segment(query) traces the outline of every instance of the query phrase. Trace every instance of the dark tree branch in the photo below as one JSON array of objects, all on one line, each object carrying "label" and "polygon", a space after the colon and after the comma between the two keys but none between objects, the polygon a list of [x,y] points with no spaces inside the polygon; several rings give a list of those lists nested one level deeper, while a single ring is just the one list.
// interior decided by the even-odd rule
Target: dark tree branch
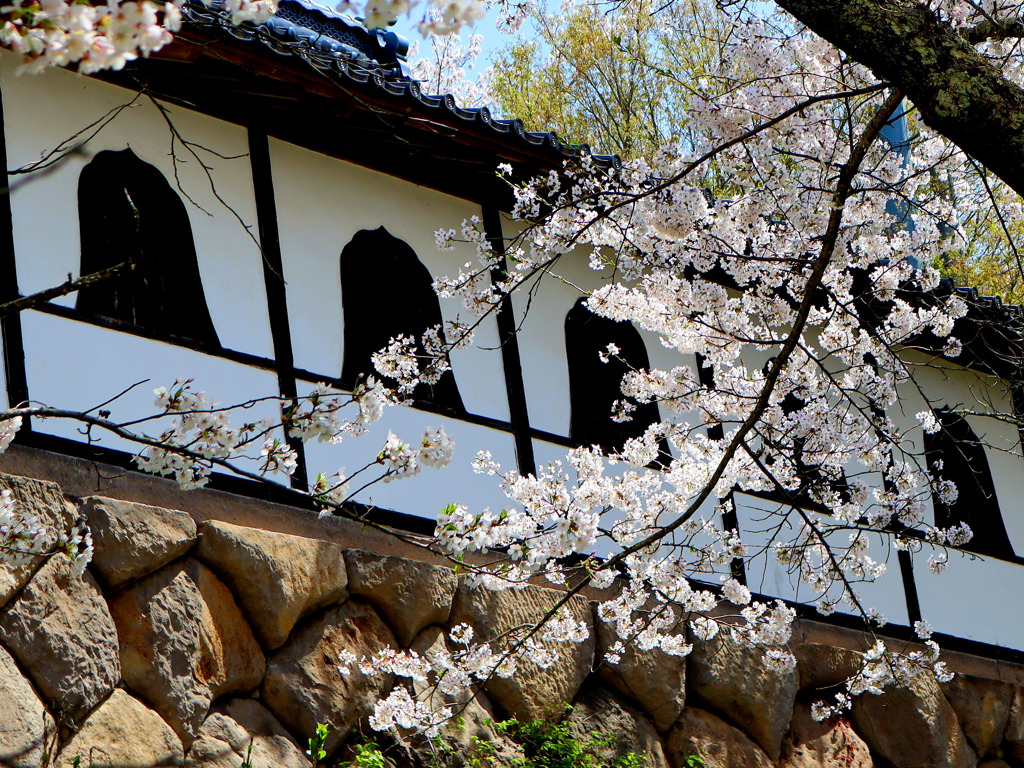
[{"label": "dark tree branch", "polygon": [[133,269],[134,265],[130,260],[76,279],[69,279],[62,284],[36,293],[0,304],[0,318],[34,308],[46,303],[53,299],[77,291],[82,288],[113,277],[123,272]]},{"label": "dark tree branch", "polygon": [[965,39],[973,45],[992,40],[1002,40],[1014,38],[1024,38],[1024,21],[1017,19],[995,22],[986,20],[967,30],[962,33]]},{"label": "dark tree branch", "polygon": [[919,110],[926,124],[958,145],[1018,192],[1024,195],[1024,90],[1003,77],[995,65],[975,50],[963,36],[923,4],[896,0],[776,0],[777,4],[795,16],[799,21],[870,69],[875,75],[903,91]]}]

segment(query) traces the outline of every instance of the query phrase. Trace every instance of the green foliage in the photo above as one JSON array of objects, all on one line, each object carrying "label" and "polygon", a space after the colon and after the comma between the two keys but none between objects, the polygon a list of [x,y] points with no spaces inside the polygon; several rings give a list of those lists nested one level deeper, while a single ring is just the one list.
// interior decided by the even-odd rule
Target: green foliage
[{"label": "green foliage", "polygon": [[[608,762],[601,755],[610,747],[614,747],[619,739],[616,735],[596,736],[581,741],[566,722],[555,720],[536,720],[524,723],[514,718],[503,721],[490,723],[497,735],[507,738],[522,748],[523,756],[510,763],[499,758],[500,746],[492,741],[473,738],[474,754],[465,764],[470,768],[644,768],[647,760],[632,752]],[[565,712],[571,711],[571,707],[566,707]]]},{"label": "green foliage", "polygon": [[394,765],[383,753],[377,743],[371,739],[365,739],[353,745],[354,759],[346,763],[342,764],[341,768],[389,768]]},{"label": "green foliage", "polygon": [[566,723],[547,720],[539,720],[523,723],[514,718],[495,724],[496,733],[508,736],[523,747],[525,757],[516,763],[514,768],[640,768],[644,764],[635,753],[630,753],[609,764],[600,759],[599,753],[602,748],[613,746],[617,738],[613,735],[601,737],[595,735],[586,741],[580,741]]},{"label": "green foliage", "polygon": [[308,748],[305,753],[309,757],[312,768],[317,768],[320,762],[326,758],[325,744],[329,733],[329,729],[327,725],[322,723],[317,723],[314,736],[310,737],[308,741]]},{"label": "green foliage", "polygon": [[695,86],[719,56],[725,33],[721,15],[710,0],[683,0],[666,6],[649,0],[623,0],[611,12],[596,4],[575,4],[554,15],[536,9],[518,39],[497,56],[491,86],[501,112],[522,119],[530,130],[556,130],[564,140],[590,144],[596,151],[615,152],[627,158],[650,157],[665,143],[677,141],[692,143],[683,117]]},{"label": "green foliage", "polygon": [[[462,768],[647,768],[646,757],[630,752],[610,760],[604,757],[618,745],[620,738],[616,735],[594,735],[581,739],[565,721],[559,721],[558,716],[570,713],[572,707],[566,707],[549,720],[536,720],[526,723],[513,719],[498,722],[486,721],[498,737],[521,747],[521,756],[510,760],[508,748],[494,741],[474,737],[468,755],[464,746],[449,735],[439,735],[430,739],[430,754],[426,763],[433,768],[448,768],[453,765]],[[367,737],[360,737],[350,746],[355,756],[351,761],[341,764],[338,768],[393,768],[395,764],[389,760],[377,743]],[[466,727],[461,717],[449,723],[449,733]],[[704,764],[698,756],[686,763],[687,768],[698,768]]]}]

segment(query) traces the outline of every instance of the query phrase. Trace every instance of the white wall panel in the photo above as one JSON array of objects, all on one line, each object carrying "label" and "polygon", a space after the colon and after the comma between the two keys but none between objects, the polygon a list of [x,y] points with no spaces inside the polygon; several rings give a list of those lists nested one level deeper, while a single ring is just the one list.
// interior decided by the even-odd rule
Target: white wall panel
[{"label": "white wall panel", "polygon": [[937,576],[928,569],[927,561],[932,552],[927,550],[914,554],[914,573],[923,617],[939,632],[1024,651],[1024,611],[1017,609],[1016,602],[1024,590],[1024,566],[991,558],[974,557],[950,551],[947,569]]},{"label": "white wall panel", "polygon": [[[447,504],[460,503],[477,512],[487,508],[496,513],[511,503],[499,488],[500,477],[473,473],[471,465],[479,450],[489,450],[504,469],[516,469],[513,437],[508,433],[407,407],[397,406],[385,409],[383,418],[364,436],[357,438],[347,437],[340,444],[306,443],[307,463],[311,479],[321,472],[330,475],[341,469],[349,476],[374,459],[383,446],[390,430],[409,444],[418,445],[426,429],[442,426],[455,443],[456,451],[450,466],[441,470],[424,467],[418,475],[384,484],[378,482],[355,496],[359,502],[434,520]],[[377,465],[352,481],[351,491],[382,474],[383,468]]]},{"label": "white wall panel", "polygon": [[[538,473],[550,466],[555,466],[558,462],[574,478],[566,458],[569,448],[547,441],[534,439],[533,446]],[[716,499],[709,499],[703,503],[697,512],[696,517],[714,520],[720,525],[721,521],[716,509],[717,503]],[[601,538],[594,552],[604,558],[617,553],[620,549],[606,538]],[[635,471],[631,466],[622,463],[606,465],[606,475],[610,477],[619,477],[626,472]],[[622,512],[614,511],[602,516],[601,527],[607,529],[623,518]],[[673,522],[668,518],[664,518],[659,522],[664,525]],[[671,536],[666,539],[666,543],[672,543]],[[667,546],[663,553],[668,554],[670,550]],[[722,569],[723,573],[728,569]]]},{"label": "white wall panel", "polygon": [[[528,289],[522,289],[512,296],[519,330],[518,337],[530,423],[532,427],[563,436],[568,436],[570,420],[569,377],[565,336],[566,315],[582,295],[581,290],[590,291],[603,285],[607,275],[590,269],[586,258],[581,252],[564,255],[552,268],[550,273],[534,278]],[[508,239],[522,230],[522,223],[502,218],[504,237]]]},{"label": "white wall panel", "polygon": [[[261,253],[257,243],[256,216],[246,130],[185,109],[164,105],[181,139],[196,143],[197,160],[179,141],[174,147],[179,163],[172,156],[172,133],[158,108],[144,96],[104,125],[89,126],[134,99],[133,92],[59,69],[35,76],[14,76],[19,57],[4,54],[0,59],[9,168],[17,169],[35,162],[68,140],[79,148],[42,172],[11,176],[15,242],[20,289],[24,295],[51,287],[80,272],[80,239],[77,198],[79,174],[99,151],[131,149],[141,160],[156,167],[184,201],[192,228],[207,304],[223,347],[271,358],[272,346],[265,296]],[[61,305],[74,307],[75,294],[55,300]],[[216,190],[216,195],[201,165],[208,165]],[[182,189],[174,187],[176,172]],[[181,190],[196,202],[190,203]]]},{"label": "white wall panel", "polygon": [[[385,228],[393,236],[407,243],[434,277],[456,273],[461,264],[476,260],[475,249],[457,245],[452,252],[439,252],[433,234],[439,228],[458,230],[462,221],[480,213],[480,206],[276,140],[271,141],[271,155],[296,366],[329,377],[338,378],[343,362],[343,316],[339,266],[341,252],[359,230]],[[491,317],[482,322],[473,348],[452,353],[452,364],[460,393],[468,412],[506,420],[509,416],[496,321]],[[469,319],[460,300],[441,300],[441,309],[444,320]],[[363,286],[387,310],[388,284]]]},{"label": "white wall panel", "polygon": [[[786,509],[778,504],[745,494],[735,494],[736,509],[741,538],[748,551],[746,570],[749,588],[764,595],[804,603],[815,603],[822,596],[813,591],[776,559],[772,545],[776,541],[793,541],[798,534],[801,520],[794,511],[785,517]],[[887,567],[884,575],[874,582],[857,584],[854,588],[866,609],[874,609],[891,621],[904,625],[909,624],[904,590],[896,552],[891,545],[891,535],[869,531],[870,554],[876,561],[885,562]],[[848,532],[838,532],[831,538],[839,548],[848,544]],[[841,587],[829,591],[828,596],[834,599],[842,594]],[[845,605],[836,609],[844,613],[856,613]]]},{"label": "white wall panel", "polygon": [[[111,419],[121,422],[155,414],[153,390],[158,386],[170,387],[178,377],[194,378],[193,390],[206,392],[209,397],[224,406],[258,398],[275,397],[278,391],[276,375],[190,350],[60,317],[33,311],[22,314],[28,384],[33,401],[68,410],[89,410],[133,384],[144,382],[107,407],[112,413]],[[58,420],[36,420],[32,428],[44,433],[84,441],[77,422]],[[280,406],[274,401],[255,406],[233,417],[232,424],[280,417]],[[139,447],[109,434],[97,433],[100,446],[135,453]],[[153,435],[159,435],[165,427],[154,424],[135,428]]]},{"label": "white wall panel", "polygon": [[944,407],[971,412],[967,421],[983,446],[992,476],[998,503],[1007,532],[1017,554],[1024,555],[1024,460],[1021,453],[1020,436],[1016,424],[1012,423],[1013,413],[1012,400],[1008,387],[1001,379],[947,363],[933,363],[918,367],[915,374],[922,391],[935,407]]}]

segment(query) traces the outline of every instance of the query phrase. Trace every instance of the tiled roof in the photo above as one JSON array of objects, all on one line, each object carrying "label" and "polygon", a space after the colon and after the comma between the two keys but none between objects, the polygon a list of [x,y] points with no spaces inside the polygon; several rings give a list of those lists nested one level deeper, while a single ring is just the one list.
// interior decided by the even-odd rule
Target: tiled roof
[{"label": "tiled roof", "polygon": [[356,83],[373,86],[398,99],[414,102],[437,113],[436,120],[460,127],[482,126],[504,140],[551,150],[567,159],[575,159],[590,153],[595,165],[602,168],[620,168],[622,160],[616,155],[594,155],[586,144],[570,144],[561,141],[554,132],[526,131],[521,119],[496,119],[487,107],[465,108],[458,106],[452,94],[427,94],[422,91],[419,83],[410,77],[406,60],[408,41],[390,30],[368,30],[355,18],[341,14],[315,0],[281,0],[277,14],[266,23],[234,25],[224,10],[195,2],[186,4],[185,15],[189,21],[202,27],[221,30],[239,40],[259,42],[279,55],[297,57],[319,71],[344,77]]}]

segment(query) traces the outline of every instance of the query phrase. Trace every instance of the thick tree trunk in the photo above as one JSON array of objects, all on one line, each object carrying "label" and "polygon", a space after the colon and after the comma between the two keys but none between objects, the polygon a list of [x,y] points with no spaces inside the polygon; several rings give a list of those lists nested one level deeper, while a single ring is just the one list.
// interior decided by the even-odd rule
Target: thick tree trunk
[{"label": "thick tree trunk", "polygon": [[949,138],[1015,189],[1024,196],[1024,90],[1003,77],[999,70],[977,53],[961,34],[939,20],[934,13],[922,5],[896,0],[776,0],[778,5],[788,11],[809,28],[869,68],[879,77],[903,91],[919,110],[926,124]]}]

